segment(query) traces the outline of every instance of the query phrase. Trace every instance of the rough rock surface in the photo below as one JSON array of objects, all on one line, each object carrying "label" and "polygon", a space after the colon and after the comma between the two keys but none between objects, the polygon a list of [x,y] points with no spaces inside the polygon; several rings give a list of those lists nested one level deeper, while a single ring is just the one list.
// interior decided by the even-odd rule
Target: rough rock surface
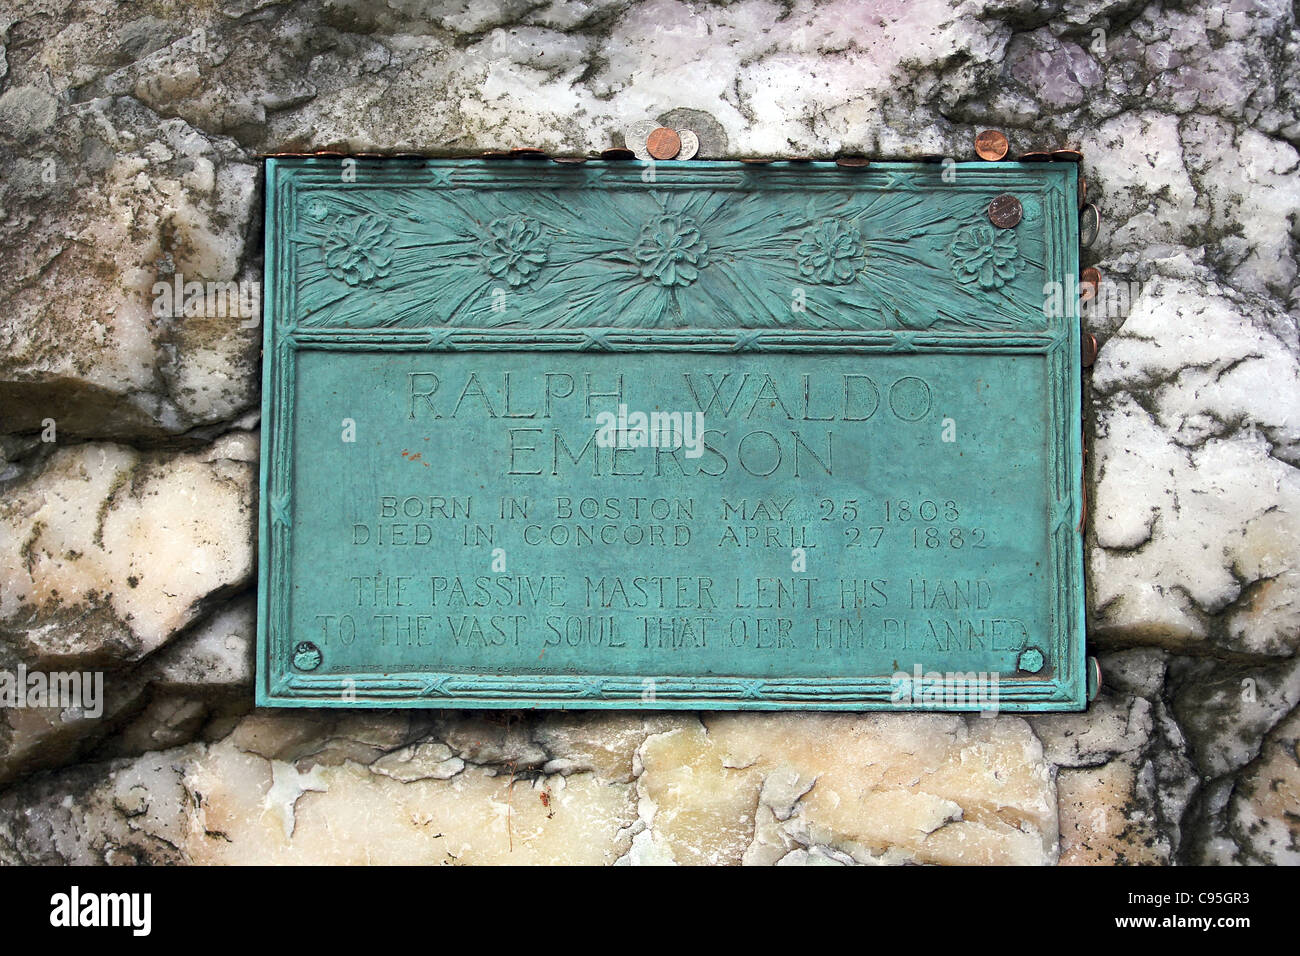
[{"label": "rough rock surface", "polygon": [[[97,668],[106,674],[102,716],[14,708],[0,712],[0,859],[12,862],[279,861],[843,864],[909,862],[1300,863],[1300,298],[1296,284],[1300,210],[1300,41],[1294,5],[1278,0],[1166,3],[1137,0],[806,2],[443,2],[439,0],[226,0],[200,5],[79,0],[12,0],[0,15],[0,247],[10,277],[0,290],[0,667]],[[576,154],[618,144],[626,127],[647,117],[698,132],[703,157],[787,154],[969,157],[976,128],[1004,128],[1018,150],[1077,143],[1105,225],[1084,261],[1102,268],[1112,293],[1086,321],[1103,342],[1085,406],[1092,496],[1087,530],[1090,636],[1106,680],[1087,714],[1023,718],[901,715],[639,715],[253,712],[251,698],[259,340],[256,315],[188,316],[158,308],[158,282],[256,283],[260,270],[259,154],[323,149],[464,152],[531,145]]]}]

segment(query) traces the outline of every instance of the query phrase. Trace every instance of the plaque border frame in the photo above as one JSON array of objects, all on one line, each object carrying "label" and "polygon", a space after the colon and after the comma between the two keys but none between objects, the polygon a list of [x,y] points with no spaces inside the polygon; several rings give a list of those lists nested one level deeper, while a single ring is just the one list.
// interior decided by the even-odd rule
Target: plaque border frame
[{"label": "plaque border frame", "polygon": [[[1082,512],[1081,339],[1077,298],[1078,247],[1077,166],[1073,163],[957,163],[958,188],[1000,188],[1040,194],[1045,221],[1046,277],[1064,287],[1062,315],[1047,318],[1043,330],[1004,331],[574,328],[300,328],[295,307],[294,258],[283,254],[293,244],[298,190],[321,181],[337,187],[343,157],[287,156],[265,159],[262,441],[258,527],[258,594],[255,696],[258,707],[364,707],[690,710],[971,711],[975,708],[893,703],[893,677],[754,678],[658,675],[474,674],[420,670],[346,675],[301,673],[291,666],[288,628],[293,457],[292,442],[296,355],[303,350],[387,351],[536,350],[567,351],[851,352],[865,354],[965,353],[1043,355],[1047,361],[1049,513],[1052,603],[1047,677],[1000,677],[997,710],[1012,712],[1081,711],[1088,702],[1083,541],[1078,529]],[[643,163],[597,162],[539,170],[537,161],[352,158],[367,175],[357,177],[356,188],[409,183],[414,170],[435,188],[479,183],[505,188],[554,179],[594,188],[638,185]],[[864,171],[841,171],[818,184],[818,175],[838,168],[819,162],[756,167],[736,161],[661,162],[657,189],[689,188],[842,189],[864,176],[885,177],[888,184],[936,169],[929,163],[874,163]]]}]

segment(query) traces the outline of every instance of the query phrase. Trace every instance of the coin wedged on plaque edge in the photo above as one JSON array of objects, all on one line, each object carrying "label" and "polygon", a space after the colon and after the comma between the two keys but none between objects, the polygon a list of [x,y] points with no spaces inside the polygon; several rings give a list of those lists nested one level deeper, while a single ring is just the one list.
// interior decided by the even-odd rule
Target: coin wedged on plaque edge
[{"label": "coin wedged on plaque edge", "polygon": [[978,132],[975,138],[975,148],[977,156],[983,161],[999,161],[1005,158],[1009,152],[1009,140],[1000,130],[986,129]]},{"label": "coin wedged on plaque edge", "polygon": [[680,136],[677,131],[669,127],[659,126],[651,133],[646,142],[646,147],[651,157],[658,161],[668,161],[676,159],[680,154],[682,144]]},{"label": "coin wedged on plaque edge", "polygon": [[698,136],[694,131],[683,129],[677,131],[681,142],[681,148],[676,158],[677,161],[685,161],[694,158],[698,152],[699,148],[699,140]]},{"label": "coin wedged on plaque edge", "polygon": [[626,145],[641,161],[650,161],[651,159],[646,146],[646,142],[650,133],[662,125],[652,120],[637,121],[624,129],[624,136]]}]

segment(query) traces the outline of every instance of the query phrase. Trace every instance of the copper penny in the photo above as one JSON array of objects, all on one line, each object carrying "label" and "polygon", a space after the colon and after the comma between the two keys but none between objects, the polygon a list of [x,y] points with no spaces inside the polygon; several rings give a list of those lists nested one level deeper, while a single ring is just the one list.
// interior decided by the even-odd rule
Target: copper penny
[{"label": "copper penny", "polygon": [[646,148],[652,158],[659,160],[670,160],[677,156],[682,146],[681,139],[677,132],[666,127],[659,127],[649,134],[646,141]]},{"label": "copper penny", "polygon": [[1021,154],[1019,157],[1019,162],[1041,162],[1050,161],[1050,153],[1043,151],[1030,151]]},{"label": "copper penny", "polygon": [[844,168],[859,169],[868,167],[871,163],[866,157],[858,156],[845,156],[840,157],[835,160],[837,166]]},{"label": "copper penny", "polygon": [[1009,144],[1007,137],[1001,132],[997,130],[985,130],[978,133],[975,139],[975,146],[976,152],[980,159],[987,161],[1000,161],[1008,154]]},{"label": "copper penny", "polygon": [[1085,301],[1092,299],[1097,294],[1102,278],[1100,270],[1095,267],[1090,267],[1083,270],[1080,276],[1080,297]]},{"label": "copper penny", "polygon": [[1008,194],[1001,194],[993,199],[988,206],[988,215],[991,222],[999,228],[1008,229],[1015,227],[1021,220],[1023,211],[1021,201]]},{"label": "copper penny", "polygon": [[1082,367],[1087,368],[1094,366],[1099,350],[1099,345],[1096,336],[1090,333],[1084,333],[1082,345]]}]

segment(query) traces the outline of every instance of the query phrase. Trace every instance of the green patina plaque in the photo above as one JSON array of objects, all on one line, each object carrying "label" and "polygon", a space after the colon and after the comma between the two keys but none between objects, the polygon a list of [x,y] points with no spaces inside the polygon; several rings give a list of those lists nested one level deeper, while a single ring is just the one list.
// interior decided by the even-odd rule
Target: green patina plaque
[{"label": "green patina plaque", "polygon": [[1072,710],[1085,706],[1081,493],[1076,167],[1070,163],[880,164],[854,170],[823,163],[601,163],[300,157],[267,160],[266,297],[257,700],[259,705],[579,708]]}]

